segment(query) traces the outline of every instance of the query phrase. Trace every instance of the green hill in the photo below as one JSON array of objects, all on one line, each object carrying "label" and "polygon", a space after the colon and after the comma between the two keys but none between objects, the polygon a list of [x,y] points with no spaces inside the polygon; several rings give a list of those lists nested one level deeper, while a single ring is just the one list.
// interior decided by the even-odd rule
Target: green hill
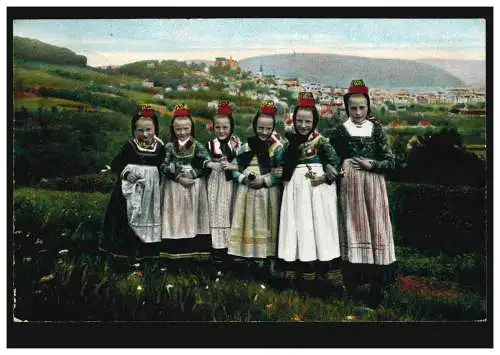
[{"label": "green hill", "polygon": [[48,44],[38,40],[14,36],[13,41],[13,55],[15,59],[30,61],[38,61],[50,63],[81,66],[86,66],[87,58],[82,55],[78,55],[69,49]]}]

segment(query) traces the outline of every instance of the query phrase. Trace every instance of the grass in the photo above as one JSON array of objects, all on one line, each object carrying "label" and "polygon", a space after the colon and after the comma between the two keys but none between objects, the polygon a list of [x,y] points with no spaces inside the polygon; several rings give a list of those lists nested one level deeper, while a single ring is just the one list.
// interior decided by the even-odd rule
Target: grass
[{"label": "grass", "polygon": [[[461,288],[459,284],[422,277],[407,275],[396,280],[386,291],[382,303],[374,309],[367,309],[367,304],[362,300],[354,301],[335,288],[316,283],[316,290],[306,289],[299,283],[287,285],[269,276],[258,276],[253,272],[242,274],[233,264],[224,268],[209,261],[150,261],[135,265],[105,256],[93,250],[88,242],[86,246],[73,244],[68,234],[46,236],[24,232],[15,231],[15,257],[16,303],[15,316],[20,319],[37,320],[106,320],[233,321],[243,322],[256,321],[286,322],[317,321],[337,322],[350,321],[384,321],[473,320],[486,318],[484,297]],[[59,239],[59,247],[45,243],[49,239]]]},{"label": "grass", "polygon": [[50,74],[44,70],[35,70],[20,68],[15,68],[14,73],[14,81],[22,81],[25,86],[42,86],[65,89],[69,89],[82,88],[87,86],[87,82],[83,82],[78,80],[65,78],[61,77],[57,75]]},{"label": "grass", "polygon": [[[45,97],[31,97],[27,98],[21,98],[15,99],[14,104],[15,109],[19,109],[24,106],[27,109],[35,110],[41,107],[49,108],[55,106],[65,109],[70,110],[78,110],[78,108],[70,106],[77,105],[82,106],[88,109],[92,108],[91,105],[83,103],[79,101],[68,100],[59,98]],[[97,112],[115,112],[106,108],[101,107],[97,108]]]},{"label": "grass", "polygon": [[[63,78],[71,77],[76,78],[80,78],[79,80],[88,82],[93,81],[96,83],[120,85],[120,83],[127,84],[139,84],[143,81],[141,79],[121,74],[112,74],[102,73],[92,69],[73,66],[53,64],[50,63],[25,61],[16,61],[15,64],[16,71],[19,69],[43,71],[55,76]],[[46,82],[40,82],[37,84],[46,86]]]},{"label": "grass", "polygon": [[[81,193],[32,189],[15,189],[15,219],[14,245],[15,249],[15,275],[18,301],[16,317],[21,319],[78,320],[177,320],[234,321],[347,321],[346,316],[354,314],[368,305],[362,298],[355,301],[346,297],[337,289],[321,285],[311,291],[297,283],[292,287],[283,284],[279,279],[258,276],[257,272],[243,273],[233,264],[224,269],[209,262],[195,262],[154,261],[143,263],[138,267],[104,257],[95,250],[108,193]],[[414,248],[398,246],[395,250],[399,265],[399,279],[386,291],[384,300],[377,308],[357,320],[402,321],[449,320],[476,320],[485,318],[485,257],[477,253],[464,253],[456,255],[438,254],[427,254]]]}]

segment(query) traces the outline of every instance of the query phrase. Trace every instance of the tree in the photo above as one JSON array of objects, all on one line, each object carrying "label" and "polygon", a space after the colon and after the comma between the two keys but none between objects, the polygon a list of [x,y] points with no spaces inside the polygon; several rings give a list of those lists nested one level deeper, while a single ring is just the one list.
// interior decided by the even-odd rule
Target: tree
[{"label": "tree", "polygon": [[387,112],[386,113],[386,109],[385,106],[382,106],[380,110],[380,114],[381,116],[385,116]]},{"label": "tree", "polygon": [[246,91],[255,90],[256,86],[255,83],[251,82],[252,81],[248,81],[244,83],[243,83],[240,89],[240,91]]},{"label": "tree", "polygon": [[390,101],[385,101],[385,105],[387,106],[389,110],[396,110],[396,107],[394,103]]}]

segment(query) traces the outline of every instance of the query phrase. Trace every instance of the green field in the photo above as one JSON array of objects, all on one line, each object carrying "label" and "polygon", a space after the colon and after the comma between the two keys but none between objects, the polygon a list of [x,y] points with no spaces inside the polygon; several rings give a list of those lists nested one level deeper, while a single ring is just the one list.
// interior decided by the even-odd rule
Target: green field
[{"label": "green field", "polygon": [[[27,98],[18,98],[14,100],[14,108],[17,109],[24,107],[29,110],[34,110],[40,107],[45,108],[50,108],[54,106],[64,109],[69,110],[78,110],[78,107],[74,106],[81,106],[87,109],[92,109],[91,105],[83,103],[79,101],[68,100],[64,99],[47,97],[31,97]],[[100,107],[96,110],[99,112],[115,112],[106,108]]]}]

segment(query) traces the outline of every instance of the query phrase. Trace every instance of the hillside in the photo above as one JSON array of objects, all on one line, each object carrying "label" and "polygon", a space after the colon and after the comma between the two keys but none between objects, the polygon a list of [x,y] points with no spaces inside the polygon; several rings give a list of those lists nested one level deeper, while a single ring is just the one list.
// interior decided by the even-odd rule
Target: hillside
[{"label": "hillside", "polygon": [[428,59],[421,59],[423,60],[418,60],[418,62],[434,66],[442,69],[464,81],[467,86],[476,87],[485,87],[486,83],[486,62],[483,60],[450,60]]},{"label": "hillside", "polygon": [[363,78],[369,87],[402,87],[463,86],[464,82],[455,76],[438,67],[414,61],[390,59],[378,59],[362,57],[327,54],[310,54],[298,53],[296,54],[253,57],[241,60],[239,64],[244,69],[257,72],[262,62],[264,74],[274,74],[284,78],[297,77],[302,80],[317,82],[344,87],[354,78]]},{"label": "hillside", "polygon": [[13,55],[15,59],[30,61],[35,61],[58,64],[82,66],[86,66],[87,60],[86,56],[78,55],[67,48],[59,47],[45,43],[38,40],[14,36],[13,43]]}]

